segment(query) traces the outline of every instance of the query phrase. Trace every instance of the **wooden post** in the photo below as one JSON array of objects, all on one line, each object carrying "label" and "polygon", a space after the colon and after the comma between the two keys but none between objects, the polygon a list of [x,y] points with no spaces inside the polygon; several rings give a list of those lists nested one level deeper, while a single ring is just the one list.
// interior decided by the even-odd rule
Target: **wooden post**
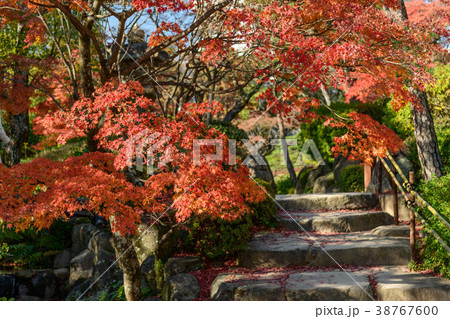
[{"label": "wooden post", "polygon": [[393,193],[393,197],[394,215],[394,225],[399,225],[399,221],[398,202],[398,191],[397,186],[395,182],[393,182],[392,189]]},{"label": "wooden post", "polygon": [[[417,260],[416,249],[416,240],[415,219],[415,215],[413,209],[410,209],[410,247],[411,257],[414,262],[418,261]],[[414,171],[410,171],[409,174],[409,181],[411,185],[414,185]],[[414,200],[414,196],[410,193],[410,200],[412,201]]]},{"label": "wooden post", "polygon": [[369,164],[364,164],[364,183],[365,189],[366,191],[368,187],[372,178],[372,166],[368,165]]},{"label": "wooden post", "polygon": [[379,168],[378,173],[377,179],[378,177],[377,193],[380,194],[381,194],[382,190],[382,175],[384,167],[383,166],[381,159],[378,160],[379,164]]}]

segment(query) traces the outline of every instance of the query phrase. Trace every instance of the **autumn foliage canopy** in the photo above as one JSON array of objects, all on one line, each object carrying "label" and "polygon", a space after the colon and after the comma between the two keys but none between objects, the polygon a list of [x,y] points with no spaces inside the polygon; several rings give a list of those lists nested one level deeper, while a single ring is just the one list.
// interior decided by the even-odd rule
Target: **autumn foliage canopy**
[{"label": "autumn foliage canopy", "polygon": [[[116,86],[109,83],[99,90],[94,99],[81,99],[70,110],[58,112],[55,116],[65,120],[69,128],[66,134],[60,136],[62,143],[73,134],[83,134],[83,129],[96,125],[104,116],[106,120],[95,138],[99,140],[101,146],[109,149],[114,153],[89,153],[79,157],[73,157],[63,162],[55,162],[45,159],[37,159],[30,163],[17,165],[11,168],[0,167],[0,190],[3,195],[0,204],[1,218],[21,228],[27,227],[31,224],[39,229],[50,226],[54,219],[66,219],[79,210],[94,211],[111,222],[113,230],[127,234],[134,232],[143,215],[155,222],[161,218],[173,218],[173,223],[179,223],[196,214],[231,220],[250,212],[249,203],[261,201],[266,195],[248,176],[248,169],[243,166],[228,166],[229,158],[225,155],[222,161],[209,162],[200,155],[200,163],[193,164],[193,139],[213,139],[223,141],[224,155],[229,154],[227,137],[216,130],[208,128],[201,120],[200,116],[209,105],[185,104],[186,112],[179,113],[176,119],[170,120],[153,113],[154,102],[138,95],[143,89],[136,81]],[[122,171],[127,168],[128,162],[140,156],[146,161],[153,158],[157,173],[151,176],[143,186],[135,186],[127,180]],[[210,154],[216,150],[206,147],[199,150],[203,153]],[[146,157],[149,148],[155,152]],[[145,145],[140,150],[140,155],[138,145]],[[214,112],[212,106],[209,111]]]},{"label": "autumn foliage canopy", "polygon": [[[20,54],[12,54],[2,63],[1,72],[9,75],[0,79],[0,89],[5,93],[1,99],[1,108],[13,113],[29,107],[29,99],[39,88],[47,93],[46,98],[37,105],[35,124],[38,132],[61,144],[69,139],[89,134],[97,141],[100,152],[90,153],[61,162],[39,159],[10,168],[0,167],[0,218],[22,228],[32,224],[38,228],[47,227],[57,218],[66,218],[81,209],[97,212],[111,221],[113,229],[132,233],[143,215],[151,215],[154,221],[165,212],[175,223],[183,222],[194,214],[233,219],[249,212],[249,203],[261,201],[265,194],[248,176],[248,169],[239,164],[229,165],[227,136],[205,124],[204,115],[220,112],[221,104],[213,102],[182,102],[177,112],[162,114],[158,101],[143,96],[144,89],[138,82],[117,80],[120,75],[126,74],[133,65],[118,72],[97,47],[96,35],[85,30],[73,17],[94,10],[87,2],[50,0],[26,1],[0,0],[0,26],[21,22],[27,30],[24,47],[32,48],[52,39],[38,12],[49,13],[57,9],[64,13],[80,32],[91,38],[98,60],[92,76],[96,83],[96,92],[92,95],[74,98],[65,88],[72,85],[62,57],[37,59]],[[357,97],[362,101],[391,96],[397,109],[417,102],[404,83],[422,89],[433,80],[428,72],[436,52],[443,52],[441,42],[449,38],[447,1],[442,0],[429,8],[428,20],[413,11],[410,21],[401,21],[398,0],[308,0],[299,2],[277,1],[231,1],[133,0],[132,4],[137,12],[145,10],[151,13],[182,13],[197,17],[187,26],[167,18],[149,35],[150,50],[164,49],[175,56],[188,50],[208,67],[217,68],[246,57],[245,74],[239,72],[244,67],[233,69],[233,76],[238,78],[251,73],[253,79],[265,85],[259,97],[267,102],[267,111],[274,114],[293,115],[304,121],[318,117],[314,112],[321,103],[316,94],[322,85],[346,90],[348,98]],[[345,128],[347,133],[336,141],[335,151],[370,162],[371,157],[383,154],[387,150],[396,151],[402,147],[402,141],[390,130],[366,115],[350,113],[346,121],[330,117],[324,118],[327,124]],[[193,158],[193,145],[195,139],[216,139],[223,142],[224,155],[221,161],[209,161],[204,157],[195,165]],[[123,172],[140,157],[145,158],[144,166],[154,165],[156,172],[139,186],[128,181]],[[202,26],[214,31],[193,45],[193,32]],[[13,81],[24,77],[21,65],[31,70],[26,81]],[[165,73],[153,75],[158,81],[170,83]],[[214,154],[214,146],[201,147],[202,154]],[[71,59],[77,60],[77,50],[69,52]],[[229,80],[227,91],[234,85]],[[186,88],[193,83],[182,83]],[[411,1],[412,9],[417,1]]]}]

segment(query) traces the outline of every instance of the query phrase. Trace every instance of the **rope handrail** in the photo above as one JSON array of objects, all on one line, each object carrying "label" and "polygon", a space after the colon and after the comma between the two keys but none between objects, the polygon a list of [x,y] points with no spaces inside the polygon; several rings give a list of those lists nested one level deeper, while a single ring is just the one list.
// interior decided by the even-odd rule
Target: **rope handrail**
[{"label": "rope handrail", "polygon": [[415,212],[416,213],[416,217],[418,217],[420,221],[421,221],[423,225],[428,226],[427,231],[429,231],[435,238],[435,239],[439,241],[442,246],[446,249],[449,254],[450,254],[450,248],[445,242],[434,230],[431,226],[419,213]]},{"label": "rope handrail", "polygon": [[404,184],[407,192],[414,196],[415,199],[418,200],[434,215],[443,223],[447,226],[446,227],[450,229],[450,223],[438,212],[428,203],[414,190],[412,186],[406,178],[402,171],[398,165],[389,152],[386,154],[390,161],[397,171],[402,179],[404,180]]},{"label": "rope handrail", "polygon": [[[414,207],[409,207],[412,212],[413,212],[415,216],[419,218],[423,225],[428,226],[427,230],[433,235],[446,250],[450,255],[450,248],[418,211],[415,210]],[[393,181],[397,186],[401,193],[407,203],[411,202],[401,184],[397,179],[395,175],[382,157],[378,157],[383,165],[385,170],[391,177]],[[414,191],[414,193],[408,192],[415,198],[419,197],[424,203],[428,209],[432,208],[431,212],[438,217],[442,221],[443,221],[446,226],[450,228],[449,224],[444,220],[442,218],[437,211]],[[390,161],[394,166],[399,173],[406,182],[404,183],[411,184],[406,179],[403,173],[391,156]],[[390,155],[388,153],[388,158]],[[412,186],[410,189],[412,190]],[[434,214],[433,211],[436,213]]]}]

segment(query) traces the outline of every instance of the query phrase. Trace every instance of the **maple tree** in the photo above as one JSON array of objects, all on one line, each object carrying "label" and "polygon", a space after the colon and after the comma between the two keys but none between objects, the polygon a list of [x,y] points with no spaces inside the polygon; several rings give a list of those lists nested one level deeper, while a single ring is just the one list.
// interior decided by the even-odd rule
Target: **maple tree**
[{"label": "maple tree", "polygon": [[[216,1],[149,0],[117,1],[0,0],[1,26],[24,24],[22,41],[15,41],[20,51],[7,53],[11,63],[2,69],[13,76],[0,87],[14,103],[1,105],[11,112],[8,105],[19,105],[25,118],[29,111],[29,96],[45,93],[46,100],[36,107],[38,132],[61,144],[76,136],[86,136],[90,153],[60,163],[42,159],[8,168],[0,167],[0,193],[7,194],[0,204],[0,218],[17,227],[46,227],[57,218],[66,218],[81,208],[93,211],[110,220],[118,253],[125,256],[118,261],[123,270],[127,299],[140,299],[139,265],[134,250],[129,249],[136,226],[145,217],[154,222],[163,217],[174,227],[191,216],[206,214],[215,218],[234,219],[250,212],[248,202],[261,201],[265,194],[248,178],[248,170],[240,165],[229,165],[227,136],[208,126],[208,118],[224,113],[220,101],[239,92],[243,100],[224,118],[230,122],[254,94],[267,103],[267,111],[282,119],[293,117],[304,122],[319,117],[315,111],[321,103],[315,94],[325,85],[339,89],[348,84],[363,100],[378,96],[392,96],[398,109],[408,103],[418,104],[417,96],[404,84],[421,91],[433,80],[427,70],[437,52],[443,52],[438,39],[448,39],[448,31],[442,23],[410,23],[400,20],[401,2],[396,0],[357,0],[253,1],[235,2],[230,0]],[[386,150],[397,151],[403,144],[389,129],[365,115],[351,113],[346,121],[332,116],[324,117],[328,124],[346,128],[348,133],[337,140],[336,151],[368,161],[374,156],[382,155]],[[193,161],[195,139],[215,139],[221,141],[224,157],[219,161],[208,161],[204,156],[198,165]],[[132,28],[137,26],[144,14],[153,26],[146,49],[137,56],[127,57],[126,48],[132,48]],[[49,59],[31,60],[25,58],[23,49],[42,43],[53,48]],[[157,171],[142,182],[129,169],[141,157],[145,164],[157,166]],[[106,32],[99,22],[116,19],[117,32]],[[376,91],[366,92],[357,89],[377,81]],[[214,154],[214,145],[201,147],[203,154]],[[58,27],[70,36],[55,37]],[[52,26],[49,22],[53,14],[61,21]],[[257,89],[247,93],[242,92],[250,83]],[[22,87],[24,73],[33,75]],[[146,145],[136,149],[132,145]],[[24,128],[29,122],[22,120]]]},{"label": "maple tree", "polygon": [[[415,43],[423,49],[419,52],[412,47],[403,52],[404,58],[400,55],[398,61],[388,61],[389,64],[399,64],[402,68],[403,76],[398,76],[399,71],[395,66],[388,71],[397,73],[397,78],[402,80],[397,83],[390,81],[390,77],[385,74],[386,70],[379,74],[373,72],[367,73],[353,73],[350,87],[347,86],[346,92],[347,100],[355,97],[360,101],[365,102],[393,95],[393,105],[398,110],[409,103],[413,114],[414,129],[419,158],[422,168],[422,175],[425,180],[442,176],[444,172],[442,157],[440,151],[426,91],[426,87],[432,85],[433,81],[430,74],[430,68],[434,67],[436,62],[440,60],[448,60],[448,52],[444,49],[448,44],[449,35],[448,30],[450,23],[450,5],[448,1],[436,1],[428,2],[416,0],[407,2],[399,1],[402,10],[390,13],[392,19],[407,28],[411,38],[411,43]],[[394,85],[398,85],[398,89],[394,91],[390,88]],[[414,64],[408,62],[415,58]]]},{"label": "maple tree", "polygon": [[[230,166],[227,138],[221,133],[206,126],[198,117],[208,110],[213,113],[221,106],[206,104],[185,104],[187,111],[179,114],[176,119],[169,120],[154,111],[155,103],[140,95],[143,91],[142,86],[135,82],[116,86],[109,82],[96,92],[95,100],[85,99],[78,101],[70,111],[60,111],[59,116],[67,121],[79,134],[83,134],[105,115],[106,121],[95,137],[101,145],[115,151],[117,155],[96,152],[70,158],[63,162],[55,162],[45,159],[37,159],[30,163],[17,165],[9,169],[0,166],[0,189],[3,194],[0,206],[0,218],[20,230],[32,226],[38,229],[49,227],[55,219],[67,219],[76,212],[83,209],[94,212],[110,221],[119,255],[126,254],[119,261],[124,271],[125,288],[128,299],[140,299],[136,286],[140,287],[139,264],[134,253],[130,252],[132,244],[131,235],[135,234],[137,225],[145,219],[151,225],[163,222],[175,227],[194,215],[233,220],[251,212],[248,204],[264,200],[265,194],[248,176],[248,169],[244,166]],[[131,154],[136,157],[143,156],[148,166],[151,158],[156,158],[154,164],[159,170],[140,186],[130,183],[122,172],[129,164]],[[211,147],[200,148],[199,163],[194,163],[193,139],[215,139],[223,142],[224,158],[218,161],[211,161],[200,155],[214,153]],[[145,142],[146,147],[130,154],[129,141],[134,135],[133,146]],[[155,152],[150,158],[146,156],[149,148]],[[66,134],[61,139],[71,137]]]},{"label": "maple tree", "polygon": [[[378,82],[376,90],[370,96],[393,95],[399,107],[409,101],[417,103],[417,98],[403,86],[406,81],[413,81],[416,88],[424,88],[430,78],[424,67],[430,62],[431,53],[442,51],[432,38],[447,38],[448,32],[444,26],[449,17],[445,10],[431,10],[440,14],[439,19],[426,28],[423,21],[406,26],[395,17],[401,6],[399,1],[354,1],[350,3],[343,1],[305,1],[299,4],[290,4],[284,1],[248,2],[241,4],[225,1],[217,3],[210,2],[144,1],[135,1],[119,10],[110,3],[100,1],[95,4],[70,0],[67,4],[52,0],[40,3],[31,1],[25,8],[36,26],[27,38],[41,41],[45,34],[44,21],[41,10],[61,12],[74,26],[79,34],[79,51],[78,60],[80,85],[84,96],[90,97],[95,89],[95,83],[104,84],[111,78],[119,74],[123,80],[133,79],[130,73],[141,68],[153,57],[168,49],[171,58],[159,67],[152,67],[139,76],[145,78],[156,88],[155,93],[165,107],[165,114],[169,105],[183,103],[194,97],[198,103],[207,97],[205,92],[217,98],[215,91],[224,94],[239,90],[256,76],[266,83],[270,83],[268,76],[272,75],[287,80],[278,82],[259,97],[267,101],[272,111],[284,110],[285,114],[295,110],[312,116],[315,103],[314,98],[304,98],[304,93],[316,92],[323,83],[336,87],[347,84],[349,80],[360,77],[367,82]],[[149,49],[126,66],[120,67],[120,58],[126,36],[125,26],[130,17],[140,11],[149,11],[155,21],[155,30],[150,34]],[[101,38],[94,32],[97,28],[104,32],[95,22],[105,18],[118,18],[119,25],[109,54],[104,52]],[[241,74],[254,74],[240,83],[233,83],[228,80],[228,88],[215,88],[216,82],[225,80],[224,76],[211,76],[221,68],[231,78],[237,78]],[[186,25],[178,21],[163,21],[167,12],[197,17]],[[95,62],[100,77],[96,80],[91,68]],[[4,1],[13,7],[23,6],[22,2]],[[245,72],[236,73],[236,68],[247,64]],[[32,12],[40,12],[41,19],[36,19]],[[206,76],[207,80],[204,84],[200,75]],[[235,60],[239,61],[232,67],[228,66]],[[89,149],[96,150],[95,142]],[[74,101],[78,97],[74,89]],[[97,59],[91,60],[94,52]],[[257,58],[248,60],[248,55]]]}]

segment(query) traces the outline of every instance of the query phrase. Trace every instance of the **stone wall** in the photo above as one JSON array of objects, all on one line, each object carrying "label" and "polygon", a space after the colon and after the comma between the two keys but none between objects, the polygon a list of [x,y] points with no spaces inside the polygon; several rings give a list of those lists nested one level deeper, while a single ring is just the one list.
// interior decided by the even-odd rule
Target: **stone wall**
[{"label": "stone wall", "polygon": [[[379,199],[382,211],[386,212],[391,215],[394,216],[393,194],[385,194],[379,196]],[[405,204],[405,201],[402,195],[399,192],[398,197],[398,206],[399,218],[400,220],[409,221],[410,217],[410,214],[408,209]]]}]

